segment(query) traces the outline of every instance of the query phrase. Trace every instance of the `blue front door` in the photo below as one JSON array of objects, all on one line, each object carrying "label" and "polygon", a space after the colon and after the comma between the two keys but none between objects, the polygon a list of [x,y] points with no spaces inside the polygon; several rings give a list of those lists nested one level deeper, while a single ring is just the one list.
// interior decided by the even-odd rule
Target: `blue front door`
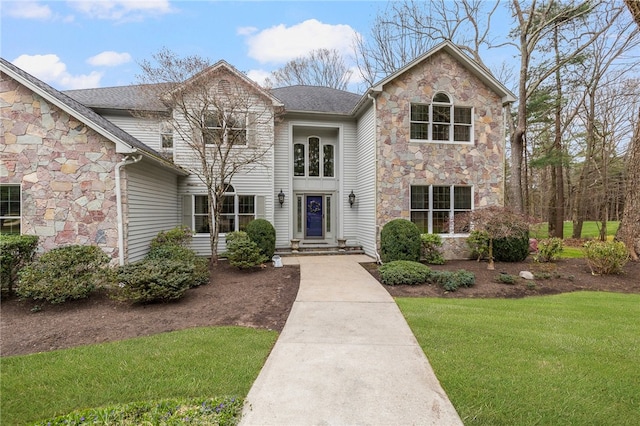
[{"label": "blue front door", "polygon": [[323,221],[323,196],[306,196],[306,229],[305,234],[306,238],[324,238]]}]

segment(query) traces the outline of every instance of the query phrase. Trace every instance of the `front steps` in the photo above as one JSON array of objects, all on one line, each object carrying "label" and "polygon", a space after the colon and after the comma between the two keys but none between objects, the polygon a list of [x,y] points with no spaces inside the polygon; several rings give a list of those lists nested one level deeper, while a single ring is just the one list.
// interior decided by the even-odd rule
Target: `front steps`
[{"label": "front steps", "polygon": [[321,255],[341,255],[366,254],[361,246],[356,246],[348,245],[343,248],[336,245],[322,244],[306,244],[301,242],[297,252],[290,247],[282,247],[276,248],[275,254],[282,257],[289,256],[298,256]]}]

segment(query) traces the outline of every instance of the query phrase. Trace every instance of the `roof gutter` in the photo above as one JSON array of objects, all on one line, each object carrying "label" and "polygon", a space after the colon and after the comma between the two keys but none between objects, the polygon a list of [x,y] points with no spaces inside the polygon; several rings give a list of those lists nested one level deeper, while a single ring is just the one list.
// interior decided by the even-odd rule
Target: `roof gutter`
[{"label": "roof gutter", "polygon": [[124,224],[122,200],[121,181],[121,169],[125,166],[137,163],[143,159],[142,155],[138,155],[134,157],[130,155],[126,155],[124,159],[116,164],[115,169],[116,198],[117,206],[117,216],[118,238],[118,247],[119,265],[122,266],[125,264],[124,231]]},{"label": "roof gutter", "polygon": [[[374,251],[376,258],[376,263],[382,264],[381,258],[379,254],[377,249],[378,245],[378,235],[377,212],[378,182],[377,175],[374,181],[374,224],[375,234],[374,247]],[[370,92],[366,94],[368,99],[372,100],[373,104],[374,124],[374,137],[376,140],[374,143],[375,147],[374,152],[374,159],[376,175],[378,170],[377,135],[377,104],[376,99]]]}]

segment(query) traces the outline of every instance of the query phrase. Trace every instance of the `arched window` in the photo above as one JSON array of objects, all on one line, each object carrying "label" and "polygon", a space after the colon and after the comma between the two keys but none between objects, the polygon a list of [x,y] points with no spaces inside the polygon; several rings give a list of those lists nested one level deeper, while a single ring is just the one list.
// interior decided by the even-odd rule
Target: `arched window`
[{"label": "arched window", "polygon": [[449,95],[442,92],[437,92],[433,97],[431,103],[427,104],[422,104],[416,103],[411,105],[410,130],[410,139],[416,141],[453,142],[472,143],[472,107],[462,107],[454,105]]},{"label": "arched window", "polygon": [[293,162],[294,176],[302,177],[306,176],[311,177],[335,177],[335,148],[333,144],[324,142],[318,137],[314,136],[310,136],[305,143],[295,143],[293,149]]}]

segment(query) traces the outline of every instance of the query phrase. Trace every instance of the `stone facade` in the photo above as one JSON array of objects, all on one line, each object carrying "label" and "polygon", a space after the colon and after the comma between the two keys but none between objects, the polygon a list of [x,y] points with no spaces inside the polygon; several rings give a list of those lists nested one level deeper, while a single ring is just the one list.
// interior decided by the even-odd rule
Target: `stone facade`
[{"label": "stone facade", "polygon": [[98,245],[114,259],[118,256],[117,212],[114,169],[121,156],[115,152],[115,144],[12,79],[2,73],[0,81],[0,102],[2,125],[0,184],[21,184],[22,202],[22,233],[40,236],[40,248],[45,251],[60,246],[72,244]]},{"label": "stone facade", "polygon": [[[378,201],[377,222],[380,227],[395,218],[410,219],[410,193],[412,185],[473,185],[474,208],[504,204],[504,144],[503,111],[501,98],[465,67],[447,53],[441,50],[386,84],[377,101],[378,161]],[[436,92],[445,92],[452,98],[454,105],[474,108],[474,132],[472,144],[455,144],[420,142],[410,142],[410,107],[412,103],[429,103]],[[446,258],[461,258],[467,255],[463,236],[444,237]]]}]

